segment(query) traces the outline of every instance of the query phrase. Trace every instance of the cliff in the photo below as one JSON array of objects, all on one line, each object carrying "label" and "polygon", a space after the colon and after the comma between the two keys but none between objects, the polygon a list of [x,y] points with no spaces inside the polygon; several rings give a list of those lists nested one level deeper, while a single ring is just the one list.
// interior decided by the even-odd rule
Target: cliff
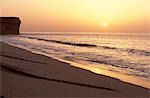
[{"label": "cliff", "polygon": [[1,35],[12,34],[19,34],[20,23],[21,23],[20,19],[17,17],[0,17],[0,33]]}]

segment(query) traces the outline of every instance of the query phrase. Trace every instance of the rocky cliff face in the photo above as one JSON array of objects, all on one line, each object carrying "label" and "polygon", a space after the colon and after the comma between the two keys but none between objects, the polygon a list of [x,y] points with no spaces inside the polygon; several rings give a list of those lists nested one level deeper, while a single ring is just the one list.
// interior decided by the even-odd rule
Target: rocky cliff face
[{"label": "rocky cliff face", "polygon": [[20,19],[17,17],[0,17],[0,33],[1,35],[10,34],[19,34],[20,23],[21,23]]}]

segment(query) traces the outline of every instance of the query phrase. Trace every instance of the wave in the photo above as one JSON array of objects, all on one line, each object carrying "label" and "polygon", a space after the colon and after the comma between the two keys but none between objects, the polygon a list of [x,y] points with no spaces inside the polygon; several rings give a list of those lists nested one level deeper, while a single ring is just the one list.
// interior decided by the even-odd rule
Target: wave
[{"label": "wave", "polygon": [[[147,78],[149,78],[148,74],[149,76],[149,68],[145,69],[144,67],[143,68],[139,66],[147,66],[146,65],[137,63],[132,63],[128,61],[113,59],[115,60],[106,59],[104,60],[87,60],[87,61],[95,63],[103,64],[114,67],[121,68],[120,72],[119,69],[117,72],[119,72],[126,74],[124,73],[128,74],[139,76]],[[125,72],[125,73],[121,71],[128,71],[126,72],[128,73]],[[112,71],[114,71],[114,68],[113,70],[109,69]]]},{"label": "wave", "polygon": [[63,41],[54,40],[50,40],[38,38],[37,40],[39,40],[51,42],[63,44],[76,46],[85,47],[98,47],[96,45],[88,44],[76,43],[67,42]]},{"label": "wave", "polygon": [[98,46],[105,49],[117,50],[116,49],[118,48],[114,47],[104,46]]},{"label": "wave", "polygon": [[129,53],[141,55],[148,56],[150,56],[150,52],[148,51],[135,49],[127,49],[125,50]]},{"label": "wave", "polygon": [[[35,39],[42,41],[50,42],[62,44],[70,45],[74,46],[87,47],[97,47],[97,45],[90,44],[76,43],[66,42],[64,41],[52,40],[45,39],[33,37],[26,37],[24,38]],[[21,35],[21,37],[22,37],[22,36]],[[23,35],[23,37],[24,37],[24,36]]]},{"label": "wave", "polygon": [[[91,64],[95,66],[96,64],[96,67],[101,68],[106,70],[115,71],[119,72],[120,73],[131,75],[136,75],[142,77],[149,78],[150,70],[149,72],[150,68],[148,64],[145,64],[141,62],[134,62],[124,59],[111,56],[108,55],[96,54],[84,52],[85,53],[75,53],[71,55],[67,56],[66,56],[62,59],[68,60],[75,61],[79,62],[77,61],[84,61],[88,63],[89,64]],[[104,69],[106,68],[109,67],[110,69]]]},{"label": "wave", "polygon": [[117,50],[121,51],[126,52],[129,54],[141,55],[146,56],[150,56],[150,52],[145,50],[131,49],[126,49],[113,47],[105,46],[98,46],[101,48],[112,50]]},{"label": "wave", "polygon": [[51,42],[56,43],[68,45],[82,47],[90,47],[97,48],[95,47],[99,48],[111,50],[121,51],[126,52],[129,54],[137,55],[150,56],[150,52],[145,50],[131,49],[126,49],[113,47],[107,46],[100,46],[93,44],[80,43],[66,42],[66,41],[52,40],[46,39],[33,37],[29,37],[21,36],[22,37],[31,39],[35,39],[41,41]]}]

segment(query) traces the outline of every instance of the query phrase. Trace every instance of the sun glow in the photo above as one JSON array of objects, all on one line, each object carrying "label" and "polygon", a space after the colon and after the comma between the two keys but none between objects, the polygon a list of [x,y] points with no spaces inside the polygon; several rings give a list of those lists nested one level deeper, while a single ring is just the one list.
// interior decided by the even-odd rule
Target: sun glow
[{"label": "sun glow", "polygon": [[106,23],[105,21],[103,24],[102,22],[102,27],[107,27],[108,25],[107,21]]},{"label": "sun glow", "polygon": [[[43,0],[45,1],[37,0],[1,0],[0,6],[3,11],[0,14],[0,16],[9,16],[13,15],[18,16],[24,21],[22,25],[22,30],[20,31],[99,31],[99,28],[108,28],[104,30],[115,31],[123,31],[148,32],[149,30],[148,26],[148,22],[150,15],[148,12],[150,10],[150,6],[147,4],[150,4],[150,0]],[[34,11],[34,16],[33,14]]]}]

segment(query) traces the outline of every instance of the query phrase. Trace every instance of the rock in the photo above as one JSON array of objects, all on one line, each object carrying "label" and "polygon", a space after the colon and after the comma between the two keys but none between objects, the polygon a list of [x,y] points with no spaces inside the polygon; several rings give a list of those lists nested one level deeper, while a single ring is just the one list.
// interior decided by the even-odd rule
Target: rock
[{"label": "rock", "polygon": [[14,34],[18,35],[19,33],[20,24],[21,22],[19,18],[17,17],[0,17],[0,34],[3,35],[10,34]]}]

